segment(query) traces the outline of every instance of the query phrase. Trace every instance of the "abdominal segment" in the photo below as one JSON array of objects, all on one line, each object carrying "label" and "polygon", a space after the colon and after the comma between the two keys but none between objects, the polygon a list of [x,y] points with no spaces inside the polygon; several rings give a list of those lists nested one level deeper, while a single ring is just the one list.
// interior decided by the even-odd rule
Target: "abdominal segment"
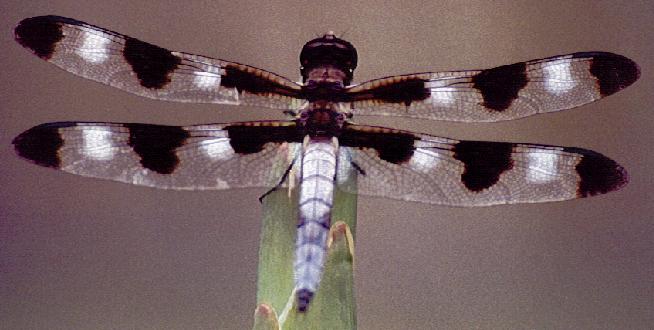
[{"label": "abdominal segment", "polygon": [[295,279],[295,288],[298,301],[298,310],[302,312],[306,310],[319,285],[326,257],[327,239],[331,221],[331,210],[333,201],[336,164],[337,144],[330,138],[310,137],[305,143],[302,158],[300,179],[299,216],[296,245],[296,253],[294,265]]}]

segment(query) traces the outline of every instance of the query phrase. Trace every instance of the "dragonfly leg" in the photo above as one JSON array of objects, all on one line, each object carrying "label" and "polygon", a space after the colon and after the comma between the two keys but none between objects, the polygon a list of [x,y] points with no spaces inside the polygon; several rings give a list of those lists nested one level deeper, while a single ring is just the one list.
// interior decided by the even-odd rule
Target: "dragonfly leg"
[{"label": "dragonfly leg", "polygon": [[259,202],[262,203],[264,198],[273,192],[279,189],[287,178],[293,166],[294,166],[295,158],[294,158],[285,171],[279,182],[273,187],[259,197]]}]

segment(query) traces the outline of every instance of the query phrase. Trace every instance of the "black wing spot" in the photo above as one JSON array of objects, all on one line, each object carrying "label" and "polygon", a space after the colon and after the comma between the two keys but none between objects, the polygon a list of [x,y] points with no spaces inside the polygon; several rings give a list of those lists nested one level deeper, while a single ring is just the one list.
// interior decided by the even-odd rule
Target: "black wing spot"
[{"label": "black wing spot", "polygon": [[230,145],[236,153],[244,154],[248,154],[260,152],[266,143],[301,142],[304,136],[301,131],[297,126],[260,126],[233,124],[223,128],[228,131],[228,135],[230,139]]},{"label": "black wing spot", "polygon": [[479,192],[492,186],[498,182],[501,174],[509,170],[513,167],[513,162],[511,156],[513,146],[509,143],[476,141],[461,141],[453,147],[454,158],[464,163],[464,171],[461,177],[463,183],[470,191]]},{"label": "black wing spot", "polygon": [[124,124],[129,130],[129,139],[128,143],[141,158],[140,163],[146,168],[161,174],[169,174],[173,173],[179,162],[176,152],[177,148],[184,144],[184,141],[189,137],[189,133],[181,127],[152,125],[148,124]]},{"label": "black wing spot", "polygon": [[61,160],[59,156],[59,151],[65,142],[59,132],[60,125],[44,124],[32,128],[22,133],[13,140],[14,148],[19,156],[29,160],[40,166],[55,168],[59,168],[61,164]]},{"label": "black wing spot", "polygon": [[[430,97],[431,93],[429,89],[425,87],[425,79],[409,79],[387,84],[361,92],[360,94],[371,96],[362,98],[367,99],[372,98],[373,100],[388,103],[402,103],[409,107],[412,102],[425,100]],[[362,97],[357,93],[349,96],[353,101]]]},{"label": "black wing spot", "polygon": [[64,37],[61,24],[53,19],[49,16],[42,16],[24,19],[15,27],[15,40],[24,47],[29,49],[42,59],[49,60],[52,56],[54,52],[56,44]]},{"label": "black wing spot", "polygon": [[170,75],[177,67],[181,63],[181,59],[173,54],[169,51],[163,48],[128,37],[126,37],[123,53],[125,59],[130,65],[137,76],[142,86],[153,89],[160,89],[170,82]]},{"label": "black wing spot", "polygon": [[640,77],[640,70],[637,64],[628,58],[620,55],[609,53],[577,53],[574,57],[583,57],[592,56],[590,68],[590,73],[597,78],[597,82],[601,96],[607,96],[615,93],[634,83]]},{"label": "black wing spot", "polygon": [[243,71],[236,67],[230,66],[225,66],[225,73],[221,79],[221,86],[228,88],[236,88],[240,94],[244,91],[255,94],[261,94],[274,91],[274,89],[268,80],[265,80],[258,76],[250,72]]},{"label": "black wing spot", "polygon": [[[385,161],[395,164],[399,164],[404,163],[410,160],[415,150],[414,141],[418,139],[415,135],[405,132],[400,132],[389,129],[371,130],[358,130],[348,129],[346,125],[338,137],[339,143],[344,146],[353,147],[364,149],[369,148],[375,150],[380,158]],[[364,173],[362,169],[357,166],[357,170]]]},{"label": "black wing spot", "polygon": [[579,175],[580,179],[577,193],[579,197],[587,197],[599,194],[603,194],[620,189],[628,183],[629,179],[627,171],[613,160],[606,157],[599,153],[589,150],[579,148],[567,147],[563,151],[582,155],[583,157],[576,166],[576,170]]},{"label": "black wing spot", "polygon": [[256,69],[249,67],[244,69],[232,64],[224,67],[225,72],[221,79],[220,85],[226,88],[236,88],[240,94],[244,91],[254,94],[261,95],[267,95],[274,93],[282,95],[295,97],[295,91],[292,91],[285,88],[269,78],[263,77],[257,73]]},{"label": "black wing spot", "polygon": [[484,101],[482,105],[493,111],[501,112],[509,108],[512,103],[518,96],[519,91],[527,85],[528,81],[526,70],[526,63],[525,62],[502,66],[490,69],[484,70],[472,78],[473,83],[473,87],[480,91]]}]

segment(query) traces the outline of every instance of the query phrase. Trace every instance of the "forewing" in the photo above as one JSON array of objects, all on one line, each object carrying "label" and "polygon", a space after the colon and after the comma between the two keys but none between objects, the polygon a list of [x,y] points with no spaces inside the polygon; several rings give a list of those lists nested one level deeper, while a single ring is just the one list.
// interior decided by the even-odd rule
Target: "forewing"
[{"label": "forewing", "polygon": [[18,155],[36,164],[83,176],[105,179],[139,185],[165,189],[192,190],[215,190],[239,187],[272,187],[278,184],[298,151],[301,139],[293,121],[263,121],[238,123],[189,126],[183,127],[142,124],[62,122],[43,124],[29,129],[14,139],[13,144]]},{"label": "forewing", "polygon": [[245,65],[202,56],[172,51],[108,30],[69,18],[54,16],[42,16],[25,19],[14,29],[17,42],[41,58],[71,73],[138,95],[161,100],[184,102],[229,104],[237,105],[241,104],[284,109],[297,109],[304,101],[300,95],[300,85],[273,73]]},{"label": "forewing", "polygon": [[355,115],[385,115],[442,120],[470,122],[487,122],[516,119],[540,113],[553,112],[578,107],[615,93],[632,84],[639,78],[640,72],[636,63],[624,56],[605,52],[580,52],[524,62],[483,70],[424,73],[390,77],[370,81],[348,88],[347,93]]},{"label": "forewing", "polygon": [[627,172],[616,162],[594,151],[576,148],[532,144],[476,141],[461,141],[379,127],[348,125],[338,141],[349,154],[349,159],[360,172],[358,179],[358,194],[376,196],[403,200],[454,206],[482,206],[499,204],[530,203],[556,201],[592,196],[620,189],[628,182]]}]

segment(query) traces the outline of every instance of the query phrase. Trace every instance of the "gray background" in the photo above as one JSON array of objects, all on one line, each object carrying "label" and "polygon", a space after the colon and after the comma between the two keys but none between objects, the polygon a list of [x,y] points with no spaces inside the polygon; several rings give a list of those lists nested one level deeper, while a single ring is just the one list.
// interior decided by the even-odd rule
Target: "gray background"
[{"label": "gray background", "polygon": [[354,81],[410,72],[484,68],[575,51],[600,50],[622,53],[640,64],[643,76],[635,85],[614,96],[583,108],[511,122],[492,124],[458,124],[391,118],[363,119],[359,121],[459,138],[540,143],[583,147],[599,151],[621,162],[631,173],[631,183],[622,191],[589,199],[557,203],[464,209],[361,197],[356,252],[356,289],[360,329],[494,328],[644,328],[653,323],[654,228],[652,187],[654,108],[652,67],[654,5],[649,1],[522,1],[332,2],[290,2],[263,5],[257,1],[138,1],[11,1],[0,2],[0,107],[0,187],[0,329],[214,328],[249,329],[255,302],[256,263],[261,210],[256,198],[264,191],[255,189],[212,192],[171,192],[83,178],[34,166],[15,157],[10,142],[15,135],[39,123],[62,120],[112,121],[181,124],[283,118],[275,111],[224,106],[175,104],[140,98],[71,75],[30,55],[12,40],[13,26],[22,18],[50,13],[73,17],[169,48],[248,63],[295,79],[299,77],[297,56],[304,42],[331,29],[358,47],[360,63]]}]

